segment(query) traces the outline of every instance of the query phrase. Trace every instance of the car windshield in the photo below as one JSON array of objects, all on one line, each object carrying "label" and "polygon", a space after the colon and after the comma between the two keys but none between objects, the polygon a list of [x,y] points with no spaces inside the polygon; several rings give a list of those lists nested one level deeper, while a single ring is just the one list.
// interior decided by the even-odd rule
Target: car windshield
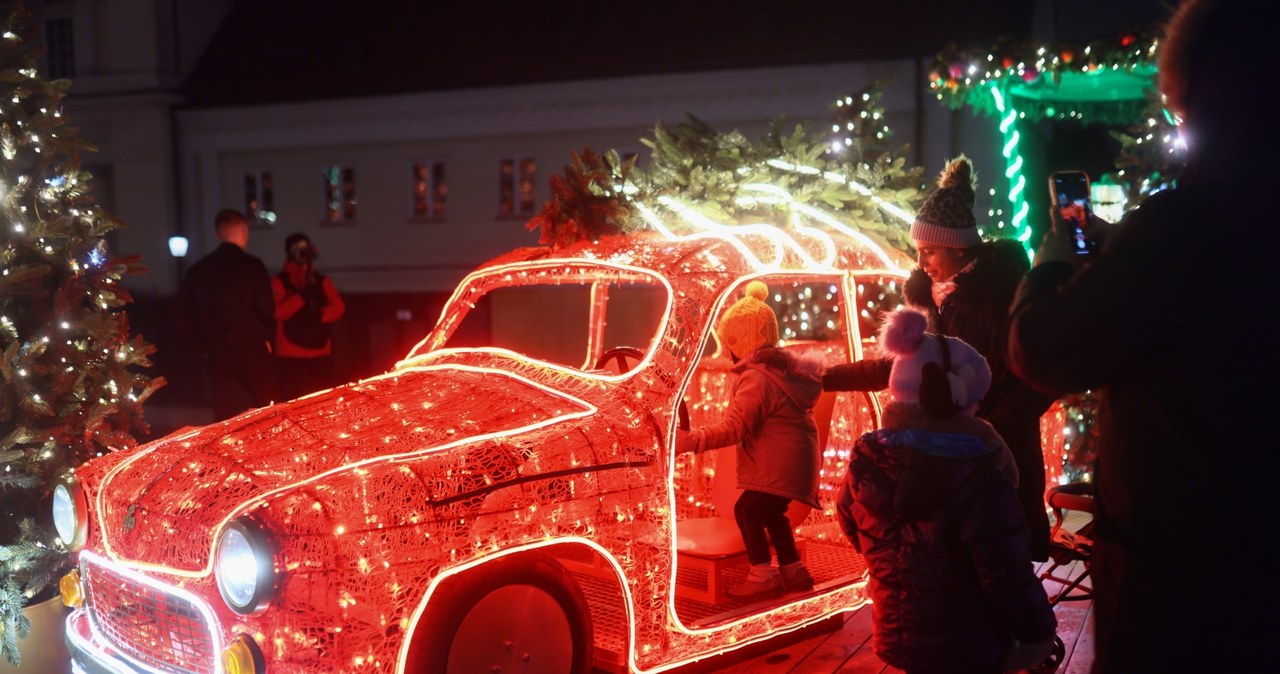
[{"label": "car windshield", "polygon": [[646,354],[655,343],[667,316],[670,299],[669,287],[658,277],[639,270],[590,264],[560,264],[550,267],[535,266],[485,272],[469,277],[455,294],[435,330],[414,351],[410,357],[444,349],[501,348],[532,358],[580,370],[610,369],[617,373],[635,365],[640,356],[606,365],[601,357],[627,346]]}]

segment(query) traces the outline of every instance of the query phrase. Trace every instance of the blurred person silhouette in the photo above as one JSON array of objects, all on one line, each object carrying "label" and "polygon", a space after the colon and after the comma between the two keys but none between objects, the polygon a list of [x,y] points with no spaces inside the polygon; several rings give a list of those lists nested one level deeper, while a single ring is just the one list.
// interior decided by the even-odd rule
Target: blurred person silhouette
[{"label": "blurred person silhouette", "polygon": [[1246,2],[1187,0],[1178,7],[1158,48],[1159,84],[1168,110],[1181,117],[1188,162],[1175,188],[1151,195],[1116,226],[1091,218],[1089,234],[1102,240],[1098,255],[1076,256],[1071,246],[1071,229],[1055,218],[1014,301],[1009,340],[1009,363],[1024,380],[1052,395],[1095,389],[1099,398],[1099,446],[1094,475],[1097,515],[1092,553],[1096,656],[1094,672],[1258,672],[1276,667],[1269,643],[1279,625],[1272,612],[1271,577],[1280,557],[1266,540],[1275,506],[1270,496],[1278,466],[1273,416],[1280,371],[1274,328],[1280,322],[1275,302],[1267,299],[1280,242],[1280,225],[1273,205],[1274,181],[1261,162],[1276,156],[1274,121],[1280,114],[1280,98],[1245,65],[1276,64],[1273,28]]},{"label": "blurred person silhouette", "polygon": [[205,353],[215,422],[231,417],[251,407],[269,405],[276,397],[275,367],[270,344],[273,307],[269,275],[262,260],[246,252],[249,236],[249,223],[243,213],[225,208],[215,216],[214,224],[219,246],[192,266],[180,286],[176,312],[181,333]]},{"label": "blurred person silhouette", "polygon": [[284,241],[286,258],[281,271],[270,279],[275,308],[275,351],[280,389],[284,399],[291,399],[335,385],[332,326],[345,313],[345,303],[329,277],[316,271],[314,264],[320,252],[304,233],[292,233]]},{"label": "blurred person silhouette", "polygon": [[[929,317],[931,331],[963,340],[983,355],[994,377],[976,413],[993,425],[1012,452],[1019,473],[1018,496],[1030,530],[1028,541],[1031,560],[1046,561],[1049,550],[1049,524],[1044,497],[1045,471],[1039,420],[1054,400],[1028,386],[1009,371],[1006,362],[1007,315],[1017,286],[1030,265],[1022,244],[1012,239],[981,240],[973,212],[975,199],[973,170],[970,161],[963,155],[949,162],[939,176],[938,185],[917,214],[909,233],[918,252],[918,265],[903,287],[906,304],[922,309]],[[874,356],[858,362],[833,366],[824,374],[823,387],[828,391],[881,390],[887,387],[893,359]]]}]

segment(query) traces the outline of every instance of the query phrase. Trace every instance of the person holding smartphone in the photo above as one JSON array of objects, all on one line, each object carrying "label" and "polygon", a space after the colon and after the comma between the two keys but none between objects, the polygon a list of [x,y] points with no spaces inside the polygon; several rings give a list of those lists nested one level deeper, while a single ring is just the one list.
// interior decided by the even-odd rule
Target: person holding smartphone
[{"label": "person holding smartphone", "polygon": [[1170,111],[1181,116],[1188,161],[1176,187],[1150,196],[1110,233],[1100,219],[1090,219],[1087,234],[1102,243],[1096,256],[1076,255],[1072,230],[1057,216],[1017,294],[1011,317],[1008,358],[1014,373],[1051,396],[1093,389],[1099,396],[1099,446],[1094,478],[1098,509],[1090,570],[1094,586],[1095,674],[1146,672],[1253,672],[1274,669],[1275,618],[1269,617],[1274,571],[1280,564],[1276,546],[1266,541],[1274,526],[1274,487],[1280,456],[1273,426],[1280,373],[1280,352],[1273,326],[1280,324],[1280,311],[1272,298],[1280,225],[1272,200],[1274,178],[1260,168],[1259,158],[1276,156],[1274,121],[1280,113],[1280,97],[1256,84],[1242,63],[1274,61],[1274,37],[1246,4],[1216,0],[1186,0],[1169,25],[1158,55],[1160,87]]},{"label": "person holding smartphone", "polygon": [[[1020,242],[1011,239],[981,240],[973,210],[975,199],[972,163],[963,155],[948,163],[939,177],[938,186],[918,212],[910,233],[918,252],[919,268],[913,271],[904,288],[905,302],[928,313],[931,332],[960,339],[974,347],[987,360],[993,375],[992,384],[978,407],[977,415],[992,424],[1012,451],[1019,474],[1017,494],[1030,530],[1029,549],[1031,560],[1044,561],[1049,557],[1049,524],[1044,500],[1045,470],[1038,420],[1054,400],[1026,386],[1007,369],[1006,358],[1007,315],[1016,287],[1029,266],[1026,254]],[[892,358],[873,357],[855,363],[833,366],[824,374],[825,390],[882,390],[888,386]]]}]

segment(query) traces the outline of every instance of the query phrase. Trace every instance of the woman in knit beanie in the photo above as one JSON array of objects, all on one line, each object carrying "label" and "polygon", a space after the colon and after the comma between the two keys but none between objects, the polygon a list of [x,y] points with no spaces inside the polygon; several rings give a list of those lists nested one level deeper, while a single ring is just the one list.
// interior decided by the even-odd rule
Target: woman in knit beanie
[{"label": "woman in knit beanie", "polygon": [[[1023,384],[1008,368],[1006,354],[1008,311],[1019,283],[1029,268],[1029,260],[1020,242],[1012,239],[981,240],[974,214],[974,173],[970,161],[963,155],[949,162],[939,176],[938,187],[920,210],[909,232],[918,251],[918,265],[904,285],[905,303],[927,313],[930,332],[964,340],[986,359],[992,374],[992,385],[979,404],[978,416],[992,424],[1011,449],[1019,471],[1018,495],[1030,529],[1030,551],[1032,560],[1046,561],[1049,547],[1049,524],[1044,502],[1045,474],[1038,419],[1054,400]],[[860,362],[834,366],[824,377],[825,390],[882,390],[888,386],[892,359],[874,357]]]}]

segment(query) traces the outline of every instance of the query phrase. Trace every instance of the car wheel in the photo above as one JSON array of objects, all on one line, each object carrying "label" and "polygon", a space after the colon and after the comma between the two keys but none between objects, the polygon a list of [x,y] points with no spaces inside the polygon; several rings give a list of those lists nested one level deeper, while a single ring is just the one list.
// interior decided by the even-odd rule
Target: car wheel
[{"label": "car wheel", "polygon": [[472,674],[476,672],[518,672],[522,674],[587,674],[592,667],[593,635],[586,597],[565,568],[549,556],[537,553],[509,555],[442,582],[431,598],[418,623],[406,671],[421,674]]}]

